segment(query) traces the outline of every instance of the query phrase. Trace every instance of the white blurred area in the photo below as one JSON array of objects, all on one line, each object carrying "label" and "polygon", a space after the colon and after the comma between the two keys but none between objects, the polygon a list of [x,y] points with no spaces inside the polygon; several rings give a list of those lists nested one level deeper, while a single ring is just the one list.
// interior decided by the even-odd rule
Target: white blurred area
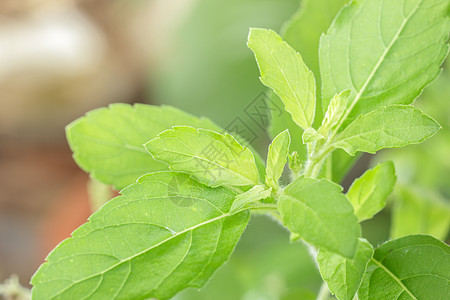
[{"label": "white blurred area", "polygon": [[194,1],[190,0],[146,0],[134,1],[116,0],[104,1],[8,0],[0,0],[0,135],[30,137],[42,139],[62,138],[64,126],[87,111],[114,102],[123,102],[146,101],[144,96],[145,86],[150,69],[160,56],[165,54],[170,43],[171,32]]}]

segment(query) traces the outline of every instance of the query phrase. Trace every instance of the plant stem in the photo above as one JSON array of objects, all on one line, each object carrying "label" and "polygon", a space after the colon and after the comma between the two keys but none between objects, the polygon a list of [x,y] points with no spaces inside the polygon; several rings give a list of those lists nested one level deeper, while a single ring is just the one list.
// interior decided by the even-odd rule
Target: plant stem
[{"label": "plant stem", "polygon": [[317,298],[317,300],[327,300],[329,296],[330,295],[329,290],[326,283],[324,282],[323,282],[320,288]]}]

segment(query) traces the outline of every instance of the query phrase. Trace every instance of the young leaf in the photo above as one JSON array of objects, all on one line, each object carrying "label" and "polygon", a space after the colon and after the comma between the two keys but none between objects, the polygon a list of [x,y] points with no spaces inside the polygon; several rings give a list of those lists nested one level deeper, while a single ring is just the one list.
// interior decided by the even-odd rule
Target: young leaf
[{"label": "young leaf", "polygon": [[322,83],[323,108],[327,108],[331,98],[339,92],[348,89],[352,90],[352,96],[349,100],[353,108],[347,118],[350,123],[359,115],[367,113],[379,107],[394,104],[411,104],[425,86],[439,75],[441,65],[448,51],[447,39],[450,28],[450,21],[448,12],[449,6],[448,0],[413,0],[409,1],[397,0],[358,0],[352,2],[340,11],[327,33],[321,39],[319,52]]},{"label": "young leaf", "polygon": [[358,151],[372,153],[384,148],[395,148],[419,143],[436,133],[441,127],[435,120],[409,105],[391,105],[393,106],[382,107],[365,115],[361,115],[339,134],[333,146],[341,148],[351,155],[353,155]]},{"label": "young leaf", "polygon": [[336,126],[341,119],[347,106],[347,102],[350,95],[350,90],[346,90],[336,95],[332,98],[324,117],[322,124],[318,130],[319,133],[324,136],[328,136],[329,132]]},{"label": "young leaf", "polygon": [[364,174],[353,182],[347,193],[348,198],[354,207],[355,213],[360,222],[372,218],[377,213],[384,208],[388,196],[392,191],[396,182],[396,178],[394,164],[389,161],[378,165],[374,168],[365,172]]},{"label": "young leaf", "polygon": [[286,163],[288,154],[289,153],[290,139],[289,131],[285,130],[275,137],[272,143],[269,147],[267,162],[265,182],[268,186],[274,188],[276,191],[279,188],[278,181],[282,174]]},{"label": "young leaf", "polygon": [[111,200],[89,218],[89,222],[77,229],[70,238],[64,241],[52,251],[32,279],[33,288],[32,293],[33,299],[146,299],[151,298],[168,299],[184,288],[191,287],[201,287],[219,266],[228,259],[248,222],[249,218],[248,210],[231,216],[229,211],[236,194],[224,188],[210,188],[196,182],[184,174],[169,172],[158,172],[142,176],[138,182],[123,190],[122,195]]},{"label": "young leaf", "polygon": [[251,28],[248,39],[248,47],[254,52],[261,74],[261,82],[272,89],[281,99],[285,105],[286,111],[290,113],[295,123],[304,129],[310,127],[314,119],[316,98],[315,95],[315,82],[314,75],[304,63],[299,53],[298,53],[285,42],[273,30]]},{"label": "young leaf", "polygon": [[364,300],[369,299],[447,299],[450,294],[449,284],[450,276],[450,249],[448,245],[430,236],[422,235],[414,235],[387,242],[376,249],[373,257],[369,263],[362,283],[358,293],[358,299]]},{"label": "young leaf", "polygon": [[431,235],[439,239],[445,239],[448,233],[450,224],[450,206],[447,200],[442,198],[438,195],[432,193],[428,193],[414,186],[398,186],[395,191],[392,212],[391,238],[397,238],[412,234],[426,234]]},{"label": "young leaf", "polygon": [[239,144],[234,137],[228,134],[223,135],[210,130],[200,129],[197,130],[191,127],[185,126],[176,126],[161,133],[154,139],[148,142],[144,145],[148,152],[152,154],[155,159],[162,161],[168,164],[171,169],[193,175],[201,182],[210,186],[228,185],[237,186],[257,185],[259,177],[253,154],[248,148]]},{"label": "young leaf", "polygon": [[[320,83],[319,60],[318,53],[320,36],[327,30],[337,13],[349,0],[302,0],[299,8],[295,14],[287,21],[282,30],[282,36],[284,40],[298,52],[302,54],[302,58],[307,66],[309,67],[315,76],[315,81],[317,86],[316,93],[320,94]],[[302,136],[302,131],[292,119],[291,115],[288,112],[280,113],[274,111],[271,116],[271,125],[269,129],[272,138],[282,131],[288,128],[291,136]],[[306,158],[306,148],[300,139],[293,139],[291,142],[290,151],[296,151],[301,159]],[[319,126],[322,119],[322,108],[321,101],[316,101],[316,115],[314,123]],[[274,104],[281,107],[283,104],[277,95],[273,93],[271,100]]]},{"label": "young leaf", "polygon": [[273,188],[268,188],[263,185],[257,185],[247,191],[241,194],[237,195],[230,210],[231,214],[241,210],[246,207],[250,204],[259,200],[264,199],[270,197],[272,189]]},{"label": "young leaf", "polygon": [[288,165],[289,163],[289,168],[295,173],[297,173],[301,171],[302,167],[302,165],[299,157],[297,152],[295,150],[292,154],[288,155],[288,161],[289,159]]},{"label": "young leaf", "polygon": [[342,187],[332,182],[325,179],[318,180],[311,178],[299,177],[289,185],[285,189],[278,202],[279,209],[284,225],[291,231],[297,234],[308,243],[341,255],[350,258],[354,257],[361,231],[357,218],[354,214],[353,208],[344,194],[341,193]]},{"label": "young leaf", "polygon": [[132,106],[125,104],[112,104],[107,108],[103,108],[92,111],[68,125],[66,129],[67,138],[75,160],[82,169],[91,173],[92,177],[104,183],[114,185],[117,190],[135,182],[137,178],[147,173],[160,170],[166,170],[167,166],[152,159],[143,146],[144,143],[153,138],[159,133],[176,125],[187,125],[220,131],[219,127],[207,119],[198,118],[169,106],[155,106],[140,104],[136,104]]},{"label": "young leaf", "polygon": [[337,254],[321,249],[318,251],[317,260],[322,277],[327,283],[329,290],[340,300],[352,300],[354,297],[362,281],[367,265],[373,254],[373,249],[371,244],[364,239],[359,239],[358,247],[354,259],[347,259]]},{"label": "young leaf", "polygon": [[319,140],[324,139],[324,136],[317,132],[314,128],[310,127],[306,129],[305,130],[302,135],[302,140],[304,144],[305,144]]}]

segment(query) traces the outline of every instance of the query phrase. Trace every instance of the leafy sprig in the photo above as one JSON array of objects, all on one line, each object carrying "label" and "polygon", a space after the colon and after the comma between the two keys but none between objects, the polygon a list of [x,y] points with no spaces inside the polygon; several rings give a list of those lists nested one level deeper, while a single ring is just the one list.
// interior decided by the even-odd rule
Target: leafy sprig
[{"label": "leafy sprig", "polygon": [[[373,153],[381,149],[401,147],[423,141],[441,128],[432,118],[410,105],[424,87],[436,77],[448,49],[447,39],[450,28],[448,0],[417,0],[409,1],[355,0],[341,9],[333,22],[323,22],[331,25],[326,34],[319,38],[321,32],[311,39],[318,45],[318,57],[312,73],[305,62],[312,61],[310,54],[306,60],[274,31],[265,29],[250,29],[247,46],[253,51],[261,73],[261,81],[278,95],[287,113],[272,121],[276,124],[290,124],[280,130],[270,145],[264,174],[258,171],[259,155],[207,119],[200,119],[169,107],[115,105],[89,113],[67,127],[67,134],[76,162],[94,178],[122,189],[121,194],[104,205],[67,239],[54,249],[32,279],[34,299],[168,299],[186,287],[202,287],[211,275],[229,258],[248,222],[251,212],[266,211],[281,221],[296,238],[300,238],[318,250],[317,261],[322,276],[331,292],[339,299],[353,299],[356,293],[359,299],[444,299],[449,293],[449,247],[431,236],[415,235],[393,240],[375,248],[361,236],[360,222],[371,218],[383,208],[396,180],[394,165],[388,162],[378,165],[355,180],[346,195],[330,175],[335,150],[342,149],[351,155],[361,152]],[[294,39],[292,33],[308,14],[295,15],[286,32],[288,39]],[[279,183],[288,161],[292,180],[285,186]],[[304,8],[314,9],[322,1],[305,1]],[[346,1],[338,1],[329,8],[335,13]],[[315,67],[320,64],[320,78]]]}]

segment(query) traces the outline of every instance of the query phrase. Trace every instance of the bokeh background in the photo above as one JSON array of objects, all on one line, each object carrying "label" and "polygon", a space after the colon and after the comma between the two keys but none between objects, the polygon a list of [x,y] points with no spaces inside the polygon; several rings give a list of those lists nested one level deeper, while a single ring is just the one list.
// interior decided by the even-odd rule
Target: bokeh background
[{"label": "bokeh background", "polygon": [[[280,30],[284,22],[298,10],[300,0],[72,0],[0,0],[0,283],[16,273],[22,285],[29,287],[28,281],[49,251],[86,220],[92,210],[89,194],[89,177],[75,165],[65,139],[64,126],[88,111],[114,102],[161,104],[170,104],[194,114],[208,116],[225,128],[252,100],[265,90],[258,78],[258,70],[246,42],[249,27],[262,27]],[[393,151],[385,151],[374,157],[365,155],[344,182],[345,186],[376,161],[395,160],[400,184],[392,197],[391,205],[374,219],[364,223],[364,234],[375,244],[397,236],[418,232],[430,233],[442,239],[446,239],[450,217],[450,62],[444,72],[425,92],[417,103],[424,111],[437,119],[443,128],[436,136],[421,145]],[[252,220],[230,262],[220,269],[202,291],[188,290],[180,294],[176,299],[313,299],[321,283],[319,275],[305,246],[300,243],[289,244],[289,234],[279,225],[264,216],[256,216]],[[255,145],[264,153],[268,138],[262,131]],[[441,222],[435,226],[428,221],[434,218]]]}]

